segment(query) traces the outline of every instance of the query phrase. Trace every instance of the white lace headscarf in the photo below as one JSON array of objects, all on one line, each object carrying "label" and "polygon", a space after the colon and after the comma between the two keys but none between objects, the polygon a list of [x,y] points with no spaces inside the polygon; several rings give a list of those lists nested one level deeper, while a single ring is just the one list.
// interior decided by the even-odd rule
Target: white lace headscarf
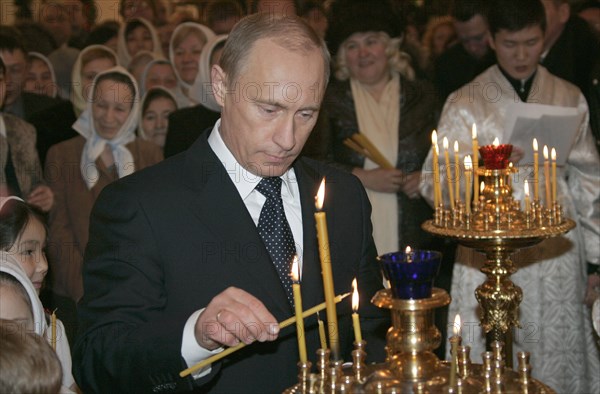
[{"label": "white lace headscarf", "polygon": [[208,41],[203,49],[199,61],[199,71],[194,83],[189,92],[190,98],[211,110],[217,112],[221,112],[221,108],[215,100],[211,82],[211,57],[216,47],[227,39],[228,35],[219,35]]},{"label": "white lace headscarf", "polygon": [[99,176],[99,172],[96,166],[96,161],[108,144],[111,149],[119,178],[132,174],[135,170],[134,160],[131,152],[127,149],[126,145],[136,139],[135,132],[138,123],[140,107],[139,91],[134,77],[123,68],[119,66],[110,69],[98,74],[95,79],[92,89],[92,96],[94,98],[99,78],[106,74],[113,73],[118,73],[127,77],[133,85],[135,90],[132,100],[132,108],[126,120],[113,139],[107,140],[100,136],[96,131],[92,114],[92,99],[87,105],[86,110],[82,113],[72,127],[87,140],[83,149],[80,165],[81,174],[88,188],[91,189],[96,183]]},{"label": "white lace headscarf", "polygon": [[89,52],[93,50],[100,50],[106,52],[108,56],[114,59],[115,66],[119,64],[117,56],[113,50],[106,46],[102,45],[90,45],[82,50],[79,54],[73,67],[71,81],[72,81],[71,88],[72,89],[71,96],[71,100],[73,104],[75,114],[78,116],[86,109],[87,101],[83,93],[82,70],[83,66],[82,61],[83,57]]},{"label": "white lace headscarf", "polygon": [[156,30],[152,24],[144,18],[137,17],[129,20],[121,25],[118,34],[117,51],[119,60],[119,64],[125,67],[128,67],[132,57],[127,48],[127,43],[125,33],[128,25],[134,22],[141,22],[149,31],[151,35],[153,44],[152,52],[155,58],[163,58],[162,47]]}]

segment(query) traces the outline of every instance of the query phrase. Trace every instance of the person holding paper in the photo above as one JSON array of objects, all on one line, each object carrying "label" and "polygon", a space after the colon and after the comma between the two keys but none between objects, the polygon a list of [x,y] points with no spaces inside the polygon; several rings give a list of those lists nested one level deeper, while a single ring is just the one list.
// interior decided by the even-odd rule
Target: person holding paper
[{"label": "person holding paper", "polygon": [[[600,260],[600,161],[589,127],[586,101],[577,87],[552,75],[538,63],[542,52],[545,22],[543,5],[537,0],[495,0],[490,8],[489,18],[492,35],[491,45],[496,52],[498,62],[461,89],[458,100],[446,102],[438,128],[439,136],[459,141],[461,155],[471,153],[471,127],[474,122],[477,126],[479,145],[491,144],[496,136],[503,142],[506,108],[516,101],[576,108],[585,114],[577,128],[575,139],[564,166],[558,168],[557,199],[562,204],[566,216],[576,221],[578,227],[563,236],[544,241],[537,246],[519,251],[512,260],[520,270],[511,279],[523,289],[523,300],[520,306],[520,322],[522,328],[514,331],[514,351],[529,351],[532,355],[533,375],[560,393],[588,393],[600,391],[600,366],[597,348],[593,342],[588,308],[583,304],[587,280],[586,263],[598,264]],[[473,291],[486,278],[479,270],[484,261],[484,256],[466,248],[459,248],[454,269],[452,288],[453,303],[450,307],[450,317],[459,312],[466,322],[471,322],[476,338],[468,343],[475,358],[485,350]],[[525,178],[532,185],[532,163],[514,163],[520,172],[513,179],[513,195],[522,201]],[[424,176],[421,186],[422,194],[433,200],[433,185]],[[519,147],[523,150],[532,149],[530,145]],[[544,179],[540,176],[540,184],[544,186]],[[431,164],[431,151],[428,160]]]},{"label": "person holding paper", "polygon": [[[356,276],[362,299],[369,300],[382,286],[382,278],[376,263],[368,199],[358,179],[317,161],[298,157],[317,119],[328,75],[329,57],[324,41],[299,17],[259,13],[242,19],[230,33],[219,63],[212,66],[212,83],[215,99],[222,108],[220,121],[200,135],[189,149],[150,168],[112,183],[103,190],[93,209],[83,271],[85,292],[79,306],[82,331],[74,351],[75,377],[84,393],[135,393],[192,391],[202,393],[280,393],[297,382],[298,345],[295,330],[278,328],[278,323],[295,315],[286,288],[292,260],[281,262],[264,235],[263,220],[285,232],[286,253],[294,246],[301,265],[302,303],[306,309],[324,302],[324,296],[314,217],[316,192],[323,177],[327,180],[323,210],[327,215],[331,261],[335,295],[350,292],[352,279]],[[363,302],[360,311],[362,329],[374,362],[384,360],[384,335],[389,325],[389,312]],[[337,308],[341,356],[349,360],[353,339],[350,302],[341,302]],[[178,373],[241,341],[249,346],[183,379]],[[316,316],[305,320],[305,335],[309,359],[315,363],[319,339]],[[289,270],[280,268],[288,262]]]}]

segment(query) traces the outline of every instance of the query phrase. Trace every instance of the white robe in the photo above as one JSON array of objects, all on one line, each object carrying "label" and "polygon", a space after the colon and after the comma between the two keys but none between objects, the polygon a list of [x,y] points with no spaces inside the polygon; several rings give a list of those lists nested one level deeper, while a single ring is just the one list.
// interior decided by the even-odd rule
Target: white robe
[{"label": "white robe", "polygon": [[[511,276],[511,280],[523,289],[523,300],[520,306],[520,329],[515,329],[513,352],[530,351],[533,375],[560,393],[600,393],[600,364],[598,350],[593,340],[589,309],[583,303],[587,282],[586,261],[598,264],[600,257],[600,162],[590,130],[587,104],[581,92],[573,85],[552,75],[543,67],[539,65],[527,102],[577,108],[586,114],[579,128],[577,136],[564,168],[558,168],[557,198],[563,206],[566,216],[576,221],[576,228],[563,236],[547,240],[534,247],[518,251],[512,259],[519,271]],[[473,122],[477,125],[479,145],[489,145],[496,136],[502,141],[506,110],[509,104],[521,100],[497,66],[493,66],[447,98],[438,128],[438,142],[447,136],[451,145],[458,139],[462,157],[472,153],[471,129]],[[455,314],[459,313],[463,322],[463,344],[471,346],[471,354],[474,362],[481,362],[481,354],[485,349],[484,339],[479,323],[478,305],[474,295],[475,288],[484,282],[485,277],[479,270],[486,259],[483,255],[467,248],[459,247],[453,273],[451,294],[453,299],[449,309],[449,321],[453,321]],[[514,198],[523,199],[523,181],[527,176],[532,185],[532,163],[518,163],[519,172],[513,179]],[[423,196],[432,202],[433,186],[430,175],[422,177],[420,188]],[[540,166],[540,195],[543,195],[544,176]],[[423,168],[432,168],[431,150]],[[446,189],[445,172],[441,170],[442,190]],[[531,144],[520,149],[532,149]],[[440,164],[444,162],[442,150]]]}]

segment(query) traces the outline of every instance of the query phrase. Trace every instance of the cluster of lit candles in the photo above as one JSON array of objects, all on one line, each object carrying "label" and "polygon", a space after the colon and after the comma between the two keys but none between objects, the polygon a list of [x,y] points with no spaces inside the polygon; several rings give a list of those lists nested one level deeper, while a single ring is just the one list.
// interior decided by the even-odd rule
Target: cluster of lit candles
[{"label": "cluster of lit candles", "polygon": [[[325,302],[303,311],[298,259],[294,256],[291,273],[295,315],[279,323],[281,329],[296,323],[300,364],[306,365],[308,361],[305,338],[304,325],[304,319],[325,309],[328,323],[329,348],[335,361],[340,359],[336,304],[347,297],[350,293],[335,296],[332,272],[326,216],[322,209],[325,195],[325,179],[323,179],[319,188],[315,201],[316,211],[314,215],[316,226],[324,290]],[[237,345],[230,347],[221,352],[198,363],[180,372],[180,376],[185,377],[209,365],[246,346],[245,342],[241,342]],[[359,298],[356,278],[352,283],[353,290],[352,299],[353,312],[352,317],[355,339],[357,343],[363,342],[358,311],[359,303]],[[327,340],[323,322],[318,318],[318,327],[321,349],[327,349]]]},{"label": "cluster of lit candles", "polygon": [[[465,182],[465,202],[467,214],[471,213],[471,191],[473,187],[473,201],[478,202],[480,190],[482,193],[485,186],[483,182],[479,183],[478,167],[479,163],[479,149],[476,124],[472,125],[472,154],[465,157],[463,163]],[[448,138],[444,137],[442,142],[444,150],[445,169],[451,210],[455,208],[456,202],[460,203],[461,199],[460,186],[460,174],[459,145],[458,141],[454,141],[454,173],[453,175],[450,159]],[[543,150],[544,162],[545,196],[546,207],[552,207],[557,200],[556,189],[557,189],[556,162],[557,156],[555,148],[551,148],[550,155],[548,146],[544,145]],[[443,200],[441,188],[439,162],[439,150],[437,133],[434,129],[431,136],[433,157],[434,206],[438,207],[443,204]],[[532,141],[534,157],[534,201],[540,202],[539,191],[539,162],[538,143],[536,137]],[[525,209],[528,213],[531,208],[528,180],[524,180]],[[488,149],[498,149],[504,146],[499,144],[499,139],[495,138],[492,146],[481,147]]]}]

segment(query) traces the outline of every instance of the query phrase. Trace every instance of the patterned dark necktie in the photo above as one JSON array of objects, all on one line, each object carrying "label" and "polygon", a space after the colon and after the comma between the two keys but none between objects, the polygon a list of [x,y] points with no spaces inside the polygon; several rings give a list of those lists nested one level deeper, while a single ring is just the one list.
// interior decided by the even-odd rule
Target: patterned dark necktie
[{"label": "patterned dark necktie", "polygon": [[258,223],[258,231],[264,243],[274,265],[276,269],[289,301],[292,306],[294,306],[292,288],[292,281],[290,275],[293,257],[296,252],[295,244],[289,223],[286,218],[281,195],[282,179],[278,177],[263,178],[256,187],[256,190],[266,197],[266,201],[262,208]]}]

